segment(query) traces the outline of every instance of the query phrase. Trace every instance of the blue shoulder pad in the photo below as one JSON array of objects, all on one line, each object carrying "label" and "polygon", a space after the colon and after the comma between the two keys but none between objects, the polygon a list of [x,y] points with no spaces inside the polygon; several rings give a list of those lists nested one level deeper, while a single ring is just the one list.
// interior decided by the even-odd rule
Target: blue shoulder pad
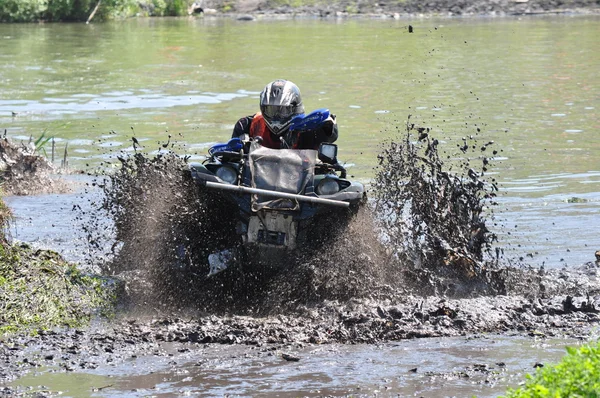
[{"label": "blue shoulder pad", "polygon": [[325,108],[321,108],[311,112],[307,115],[303,114],[295,116],[292,120],[290,127],[290,131],[301,131],[312,130],[320,127],[329,116],[330,114],[329,110]]}]

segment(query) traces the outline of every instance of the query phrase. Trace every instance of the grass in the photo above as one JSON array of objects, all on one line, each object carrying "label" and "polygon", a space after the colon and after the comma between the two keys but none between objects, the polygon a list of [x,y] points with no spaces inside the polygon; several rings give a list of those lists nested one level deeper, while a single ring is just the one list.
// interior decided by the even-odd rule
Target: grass
[{"label": "grass", "polygon": [[54,138],[55,137],[46,136],[46,134],[47,130],[44,130],[41,135],[41,136],[37,138],[34,142],[35,150],[36,153],[43,153],[47,158],[47,154],[44,147],[48,142]]},{"label": "grass", "polygon": [[8,207],[1,198],[2,191],[0,189],[0,245],[5,245],[6,243],[5,230],[7,229],[12,218],[12,213]]},{"label": "grass", "polygon": [[596,343],[577,348],[567,347],[567,354],[557,365],[539,368],[534,375],[527,375],[527,381],[523,387],[516,389],[510,389],[504,397],[509,398],[549,398],[584,397],[589,398],[600,397],[600,343]]},{"label": "grass", "polygon": [[62,259],[57,253],[46,250],[35,250],[25,245],[16,245],[2,244],[0,248],[0,335],[16,332],[44,330],[62,326],[71,327],[85,326],[95,314],[106,316],[111,314],[116,291],[107,280],[101,277],[84,273]]}]

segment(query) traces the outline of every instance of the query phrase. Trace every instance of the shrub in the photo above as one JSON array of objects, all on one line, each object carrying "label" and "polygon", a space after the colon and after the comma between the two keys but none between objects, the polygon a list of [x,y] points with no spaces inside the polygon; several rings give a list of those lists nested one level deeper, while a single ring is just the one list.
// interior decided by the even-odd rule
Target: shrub
[{"label": "shrub", "polygon": [[600,343],[593,345],[583,346],[577,349],[571,347],[567,348],[567,354],[560,363],[554,366],[539,368],[535,375],[527,375],[527,380],[525,386],[515,390],[510,388],[505,398],[515,398],[594,397],[600,397]]},{"label": "shrub", "polygon": [[48,4],[48,0],[0,0],[0,22],[27,22],[39,20],[44,12],[47,10]]},{"label": "shrub", "polygon": [[47,19],[55,21],[66,21],[81,20],[87,18],[87,11],[89,7],[90,0],[83,0],[75,2],[72,0],[49,0],[46,16]]},{"label": "shrub", "polygon": [[187,0],[167,0],[167,5],[165,11],[165,15],[172,16],[180,16],[187,15],[187,11],[188,7]]},{"label": "shrub", "polygon": [[[58,21],[86,21],[98,3],[98,0],[0,0],[0,22],[32,22],[41,20]],[[102,20],[111,17],[118,17],[134,15],[141,10],[136,0],[102,0],[101,4],[94,17],[94,20]],[[174,0],[185,4],[187,0]]]}]

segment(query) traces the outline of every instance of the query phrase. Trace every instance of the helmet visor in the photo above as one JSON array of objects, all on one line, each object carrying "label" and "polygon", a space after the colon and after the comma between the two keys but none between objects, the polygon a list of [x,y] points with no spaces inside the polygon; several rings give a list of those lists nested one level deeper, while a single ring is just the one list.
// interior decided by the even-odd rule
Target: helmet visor
[{"label": "helmet visor", "polygon": [[262,108],[262,113],[265,118],[272,120],[284,121],[290,118],[295,115],[295,111],[296,107],[292,106],[270,105],[264,105],[260,108]]}]

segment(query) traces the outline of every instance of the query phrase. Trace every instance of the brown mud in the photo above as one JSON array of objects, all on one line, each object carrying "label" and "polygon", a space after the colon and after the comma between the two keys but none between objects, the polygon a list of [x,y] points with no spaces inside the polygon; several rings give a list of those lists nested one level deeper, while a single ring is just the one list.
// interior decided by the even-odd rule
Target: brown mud
[{"label": "brown mud", "polygon": [[[378,172],[371,194],[373,201],[348,224],[344,233],[324,242],[317,250],[307,250],[290,259],[289,269],[266,275],[232,269],[208,279],[205,255],[231,245],[233,220],[225,197],[200,190],[185,171],[185,161],[169,151],[152,157],[139,153],[121,160],[121,170],[98,181],[105,192],[105,200],[97,206],[98,221],[106,214],[114,220],[116,243],[107,246],[92,223],[86,227],[90,246],[103,258],[108,246],[114,254],[111,261],[95,265],[121,283],[121,307],[116,320],[101,320],[90,329],[42,331],[36,336],[11,335],[0,340],[0,382],[8,382],[43,366],[58,366],[63,372],[94,368],[105,362],[120,362],[137,355],[160,355],[161,344],[171,343],[182,349],[210,343],[248,345],[265,351],[328,343],[371,344],[424,337],[463,336],[481,333],[520,333],[538,338],[560,336],[585,338],[599,321],[600,289],[599,262],[559,271],[505,265],[500,247],[488,230],[498,186],[486,175],[495,155],[492,142],[482,141],[477,133],[457,145],[459,157],[444,152],[430,130],[409,123],[396,140],[382,147]],[[16,391],[7,387],[0,394],[10,395]]]},{"label": "brown mud", "polygon": [[[89,329],[41,332],[38,336],[14,336],[0,342],[0,383],[7,383],[26,373],[46,367],[55,367],[60,372],[85,371],[108,363],[117,364],[139,356],[164,356],[167,343],[173,352],[199,349],[206,344],[244,345],[255,348],[251,355],[281,351],[294,351],[303,347],[334,343],[355,344],[361,343],[374,344],[398,340],[442,336],[465,336],[483,333],[521,333],[536,339],[567,336],[584,339],[588,336],[590,326],[597,325],[599,318],[595,300],[587,296],[571,296],[566,293],[598,292],[597,269],[584,273],[560,271],[534,276],[527,272],[522,275],[522,285],[529,279],[532,285],[545,286],[549,298],[519,295],[486,296],[467,299],[447,299],[409,295],[401,291],[389,291],[385,298],[371,299],[355,299],[344,302],[326,300],[315,306],[298,306],[295,312],[270,316],[214,315],[202,313],[187,313],[148,316],[141,313],[126,313],[120,318]],[[0,393],[11,397],[15,390],[6,386]]]},{"label": "brown mud", "polygon": [[52,176],[59,172],[45,157],[37,153],[33,143],[14,143],[4,136],[0,140],[0,183],[2,187],[2,193],[5,195],[32,195],[54,193],[64,193],[72,191],[69,184],[58,178]]}]

